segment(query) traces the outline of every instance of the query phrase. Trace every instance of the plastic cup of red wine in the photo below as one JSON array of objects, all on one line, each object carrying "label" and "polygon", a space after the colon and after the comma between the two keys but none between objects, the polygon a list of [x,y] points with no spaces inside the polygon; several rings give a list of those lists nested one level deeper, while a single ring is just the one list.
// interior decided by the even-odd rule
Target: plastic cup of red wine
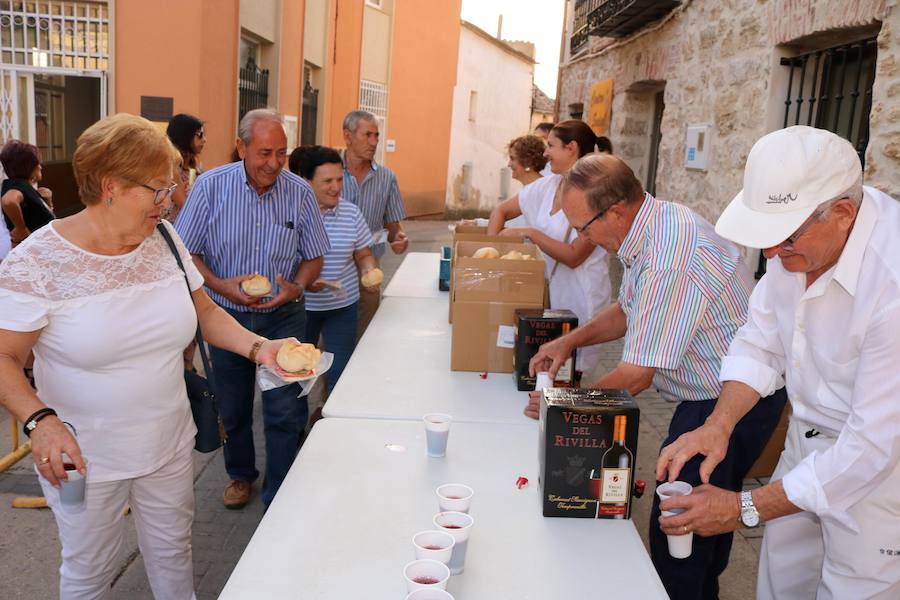
[{"label": "plastic cup of red wine", "polygon": [[61,504],[70,507],[79,507],[83,505],[85,496],[86,484],[85,476],[79,473],[71,459],[68,455],[63,454],[63,466],[65,470],[67,479],[60,479],[59,496]]},{"label": "plastic cup of red wine", "polygon": [[444,484],[436,488],[435,492],[438,498],[439,503],[439,507],[442,512],[452,511],[465,513],[469,512],[472,498],[474,491],[471,487],[461,484],[452,483],[450,484]]},{"label": "plastic cup of red wine", "polygon": [[429,530],[417,533],[412,539],[415,550],[416,559],[429,559],[448,564],[452,555],[452,550],[455,544],[455,540],[452,535],[446,532],[437,530]]},{"label": "plastic cup of red wine", "polygon": [[408,563],[404,568],[403,573],[407,588],[407,592],[412,592],[419,589],[426,588],[430,588],[445,589],[450,575],[450,569],[443,563],[438,561],[427,559],[420,559]]},{"label": "plastic cup of red wine", "polygon": [[[693,532],[681,535],[667,535],[668,546],[670,555],[674,558],[683,559],[689,557],[692,552],[692,544]],[[661,502],[673,497],[691,495],[693,488],[689,483],[681,481],[676,481],[659,485],[656,490]],[[661,511],[664,517],[671,517],[685,511],[682,507],[676,509]]]},{"label": "plastic cup of red wine", "polygon": [[448,591],[435,588],[423,588],[410,593],[406,598],[406,600],[454,600],[454,597]]},{"label": "plastic cup of red wine", "polygon": [[459,512],[450,511],[441,512],[434,516],[433,523],[436,529],[447,532],[456,539],[449,564],[451,574],[455,575],[463,572],[469,538],[474,520],[469,514]]}]

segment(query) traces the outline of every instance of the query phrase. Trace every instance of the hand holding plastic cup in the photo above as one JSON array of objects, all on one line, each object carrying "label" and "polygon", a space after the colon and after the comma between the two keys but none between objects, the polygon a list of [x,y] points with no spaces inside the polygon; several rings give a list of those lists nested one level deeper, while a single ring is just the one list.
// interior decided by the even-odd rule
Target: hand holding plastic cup
[{"label": "hand holding plastic cup", "polygon": [[67,454],[63,453],[63,465],[68,479],[60,480],[59,495],[61,504],[71,507],[81,506],[84,503],[86,484],[85,476],[79,473],[72,460]]},{"label": "hand holding plastic cup", "polygon": [[435,588],[423,588],[410,593],[406,598],[406,600],[454,600],[454,597],[448,591]]},{"label": "hand holding plastic cup", "polygon": [[[682,535],[667,535],[668,546],[670,555],[674,558],[684,559],[690,556],[692,551],[692,545],[693,531]],[[672,497],[679,496],[686,496],[692,494],[693,488],[689,483],[681,481],[675,481],[662,484],[656,487],[656,492],[662,502]],[[686,510],[682,508],[661,511],[663,516],[668,517],[678,515]]]},{"label": "hand holding plastic cup", "polygon": [[471,487],[461,484],[445,484],[440,486],[435,490],[439,503],[439,507],[442,512],[452,511],[465,513],[469,512],[471,501],[474,491]]},{"label": "hand holding plastic cup", "polygon": [[441,457],[445,456],[450,427],[453,418],[450,415],[438,413],[431,413],[424,416],[423,420],[425,424],[427,448],[428,455],[432,457]]},{"label": "hand holding plastic cup", "polygon": [[445,589],[450,575],[450,571],[446,564],[433,560],[426,559],[412,561],[405,566],[403,572],[407,587],[407,592],[412,592],[419,589],[426,588],[430,588]]},{"label": "hand holding plastic cup", "polygon": [[433,519],[433,523],[436,529],[450,534],[456,540],[448,566],[451,574],[455,575],[461,573],[464,567],[468,541],[474,520],[470,515],[464,513],[451,511],[438,513]]},{"label": "hand holding plastic cup", "polygon": [[415,555],[417,560],[428,559],[448,564],[452,555],[452,550],[455,545],[455,540],[452,535],[443,531],[435,530],[418,532],[413,538],[413,544],[415,548]]},{"label": "hand holding plastic cup", "polygon": [[536,378],[535,391],[541,391],[546,388],[552,388],[554,382],[547,371],[541,371],[536,374]]}]

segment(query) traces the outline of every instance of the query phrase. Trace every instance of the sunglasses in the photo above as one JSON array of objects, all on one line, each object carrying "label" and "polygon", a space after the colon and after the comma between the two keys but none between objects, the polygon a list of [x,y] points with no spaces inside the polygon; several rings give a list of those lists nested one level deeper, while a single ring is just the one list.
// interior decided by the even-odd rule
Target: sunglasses
[{"label": "sunglasses", "polygon": [[205,139],[205,133],[202,129],[194,134],[198,139]]}]

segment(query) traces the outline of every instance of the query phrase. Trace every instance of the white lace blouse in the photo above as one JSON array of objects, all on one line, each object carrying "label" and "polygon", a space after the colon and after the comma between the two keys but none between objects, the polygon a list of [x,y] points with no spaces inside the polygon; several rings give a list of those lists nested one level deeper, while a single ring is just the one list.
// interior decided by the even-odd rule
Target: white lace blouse
[{"label": "white lace blouse", "polygon": [[[118,256],[97,255],[81,249],[59,235],[51,223],[32,234],[0,263],[0,328],[20,332],[41,331],[34,348],[36,385],[40,399],[77,429],[79,444],[89,464],[88,479],[100,482],[132,478],[150,473],[167,463],[177,451],[192,443],[195,432],[183,379],[182,351],[194,336],[197,317],[181,271],[162,237],[156,230],[132,252]],[[172,225],[164,222],[178,247],[193,291],[204,283]]]}]

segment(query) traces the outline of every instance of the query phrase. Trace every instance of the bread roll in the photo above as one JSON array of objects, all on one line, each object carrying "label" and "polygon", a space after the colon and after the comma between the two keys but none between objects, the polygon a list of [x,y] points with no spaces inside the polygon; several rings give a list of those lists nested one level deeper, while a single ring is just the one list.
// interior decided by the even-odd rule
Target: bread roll
[{"label": "bread roll", "polygon": [[383,280],[384,276],[383,272],[378,268],[373,268],[362,275],[361,280],[364,287],[373,287],[381,284]]},{"label": "bread roll", "polygon": [[478,250],[473,254],[473,258],[479,259],[483,258],[492,259],[496,259],[500,257],[500,254],[498,250],[492,247],[483,247]]},{"label": "bread roll", "polygon": [[532,261],[537,259],[535,257],[531,255],[527,255],[523,254],[522,257],[523,260],[527,260]]},{"label": "bread roll", "polygon": [[296,343],[287,339],[282,345],[276,356],[276,361],[279,367],[284,371],[291,373],[306,373],[312,371],[318,363],[321,357],[321,353],[313,344],[305,343]]},{"label": "bread roll", "polygon": [[271,282],[264,276],[257,273],[250,278],[242,281],[241,286],[242,291],[249,296],[256,297],[261,297],[270,293],[272,289]]},{"label": "bread roll", "polygon": [[520,251],[513,250],[500,257],[501,259],[508,260],[523,260],[524,256]]}]

